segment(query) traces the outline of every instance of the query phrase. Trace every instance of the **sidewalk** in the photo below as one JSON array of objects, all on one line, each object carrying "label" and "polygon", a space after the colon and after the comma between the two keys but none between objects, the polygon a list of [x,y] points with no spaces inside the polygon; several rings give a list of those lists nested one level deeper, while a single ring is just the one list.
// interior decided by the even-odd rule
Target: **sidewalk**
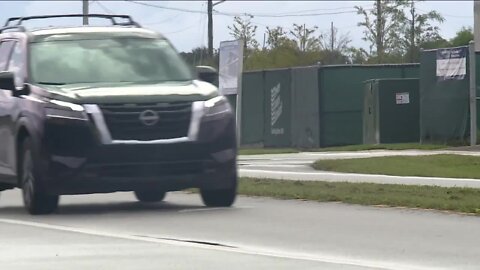
[{"label": "sidewalk", "polygon": [[420,150],[403,150],[399,151],[383,150],[375,150],[371,151],[349,152],[306,152],[290,154],[259,155],[245,156],[239,156],[239,177],[264,178],[283,180],[318,181],[339,182],[357,182],[388,184],[423,185],[450,187],[459,187],[480,188],[480,179],[468,179],[450,178],[428,177],[376,175],[332,172],[318,171],[311,168],[310,165],[317,160],[326,159],[338,159],[361,158],[404,155],[409,156],[445,154],[450,154],[480,156],[480,152],[451,150],[434,150],[430,151]]}]

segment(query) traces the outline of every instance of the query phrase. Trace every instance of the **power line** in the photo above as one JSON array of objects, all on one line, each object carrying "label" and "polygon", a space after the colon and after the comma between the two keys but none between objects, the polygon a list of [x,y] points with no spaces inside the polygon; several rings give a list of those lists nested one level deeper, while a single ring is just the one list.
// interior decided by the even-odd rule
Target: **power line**
[{"label": "power line", "polygon": [[92,3],[94,3],[98,5],[101,9],[108,13],[113,15],[114,14],[116,13],[114,12],[108,8],[99,1],[92,1]]},{"label": "power line", "polygon": [[[351,5],[350,7],[346,7],[330,8],[315,9],[303,10],[289,12],[283,13],[278,13],[278,15],[293,14],[305,12],[309,12],[324,11],[342,10],[347,9],[352,9]],[[368,6],[370,7],[365,7],[363,8],[369,9],[373,8],[373,6]]]},{"label": "power line", "polygon": [[178,18],[178,15],[174,15],[174,16],[169,17],[163,20],[157,22],[143,23],[141,24],[144,25],[156,25],[165,23],[171,21],[173,19]]},{"label": "power line", "polygon": [[[448,17],[459,18],[473,18],[473,16],[456,15],[447,14],[443,14],[444,13],[440,14],[440,15]],[[424,12],[428,13],[426,12],[429,12],[421,9],[417,9],[419,8],[416,9],[422,12]]]},{"label": "power line", "polygon": [[190,29],[195,27],[199,25],[197,23],[193,25],[191,25],[189,26],[172,32],[161,33],[164,35],[169,35],[178,33],[183,32]]},{"label": "power line", "polygon": [[239,17],[246,16],[254,17],[275,18],[296,17],[321,16],[328,15],[337,15],[342,14],[357,13],[357,11],[355,10],[350,11],[330,12],[320,13],[298,14],[269,14],[271,15],[265,14],[241,13],[234,13],[222,12],[215,10],[214,9],[215,13],[213,13],[218,15],[235,16]]},{"label": "power line", "polygon": [[207,12],[199,10],[194,10],[179,8],[171,7],[167,7],[154,4],[141,2],[132,0],[124,0],[128,2],[146,6],[151,7],[159,8],[162,9],[178,11],[183,12],[196,13],[207,14]]},{"label": "power line", "polygon": [[[235,17],[236,16],[240,17],[245,16],[263,17],[272,18],[297,17],[315,16],[334,15],[343,14],[356,13],[356,10],[344,11],[331,12],[315,13],[295,14],[291,13],[275,14],[266,14],[244,13],[238,13],[222,12],[217,10],[213,10],[213,15],[219,15]],[[160,6],[155,4],[142,2],[131,0],[124,0],[128,2],[146,6],[169,10],[173,10],[175,11],[192,13],[209,14],[202,10],[196,10],[180,8]],[[298,13],[299,11],[294,12]]]},{"label": "power line", "polygon": [[202,21],[203,17],[201,19],[200,17],[200,21],[199,19],[195,24],[189,26],[175,31],[165,33],[161,33],[165,35],[169,34],[173,34],[183,32],[199,25]]},{"label": "power line", "polygon": [[[294,29],[287,26],[275,25],[269,25],[250,20],[251,23],[255,25],[271,28],[281,27],[284,31],[285,30],[293,31]],[[349,29],[354,28],[359,26],[357,25],[349,25],[351,26],[339,27],[335,27],[339,30],[345,29]],[[325,30],[329,30],[332,28],[330,27],[326,27],[322,28],[319,28],[316,30],[320,31]]]}]

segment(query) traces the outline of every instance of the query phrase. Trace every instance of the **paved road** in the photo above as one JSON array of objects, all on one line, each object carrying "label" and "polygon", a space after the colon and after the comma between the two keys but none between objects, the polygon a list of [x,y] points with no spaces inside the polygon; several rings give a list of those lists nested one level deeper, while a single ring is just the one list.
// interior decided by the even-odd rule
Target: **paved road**
[{"label": "paved road", "polygon": [[475,217],[424,211],[364,207],[333,203],[318,203],[298,201],[281,201],[269,199],[240,197],[234,208],[204,208],[197,195],[178,193],[169,194],[165,203],[146,205],[136,202],[130,193],[119,193],[102,195],[64,196],[58,214],[32,217],[24,213],[18,191],[3,192],[0,202],[0,268],[5,269],[156,269],[163,268],[192,269],[410,269],[477,269],[480,264],[480,229],[480,219]]},{"label": "paved road", "polygon": [[336,159],[362,158],[403,155],[408,156],[444,154],[452,154],[480,156],[480,152],[464,151],[453,151],[449,150],[435,151],[406,150],[400,151],[390,151],[379,150],[375,151],[347,152],[302,153],[288,154],[262,155],[242,156],[239,158],[240,170],[240,176],[249,177],[278,179],[287,180],[353,182],[363,182],[393,184],[424,185],[429,185],[451,187],[457,186],[466,187],[480,188],[480,179],[458,179],[427,177],[408,177],[379,175],[357,174],[317,171],[311,168],[310,164],[317,160]]}]

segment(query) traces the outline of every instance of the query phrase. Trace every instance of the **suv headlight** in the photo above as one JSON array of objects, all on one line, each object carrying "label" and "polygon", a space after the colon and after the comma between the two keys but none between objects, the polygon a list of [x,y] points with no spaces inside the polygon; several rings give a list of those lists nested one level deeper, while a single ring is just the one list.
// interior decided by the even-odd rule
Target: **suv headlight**
[{"label": "suv headlight", "polygon": [[60,118],[64,119],[83,120],[88,120],[84,107],[81,105],[76,104],[57,100],[49,100],[49,103],[46,108],[46,114],[47,118]]},{"label": "suv headlight", "polygon": [[232,109],[227,99],[223,96],[218,96],[204,102],[205,111],[205,115],[208,116],[214,116],[218,115],[232,112]]}]

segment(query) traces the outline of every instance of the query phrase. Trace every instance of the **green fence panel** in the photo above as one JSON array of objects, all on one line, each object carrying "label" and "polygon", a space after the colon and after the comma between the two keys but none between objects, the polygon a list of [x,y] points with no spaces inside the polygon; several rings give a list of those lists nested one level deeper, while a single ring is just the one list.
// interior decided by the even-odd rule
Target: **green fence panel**
[{"label": "green fence panel", "polygon": [[478,52],[477,51],[475,56],[476,76],[476,94],[477,112],[477,144],[480,143],[480,53]]},{"label": "green fence panel", "polygon": [[[477,103],[479,102],[478,98],[480,97],[480,52],[476,52],[475,58],[476,74],[476,89]],[[477,109],[477,113],[480,113],[478,110]],[[478,117],[477,118],[478,120]]]},{"label": "green fence panel", "polygon": [[292,106],[291,101],[291,73],[290,69],[280,69],[278,70],[273,70],[265,71],[265,82],[264,87],[265,99],[264,103],[266,108],[265,112],[264,135],[264,145],[267,147],[287,147],[291,146],[291,110]]},{"label": "green fence panel", "polygon": [[379,135],[377,118],[378,112],[377,113],[378,104],[377,106],[378,96],[377,97],[378,89],[378,80],[370,80],[366,81],[364,91],[364,97],[363,120],[363,144],[377,144],[379,141]]},{"label": "green fence panel", "polygon": [[258,71],[256,72],[249,72],[243,73],[242,88],[242,113],[241,144],[244,145],[259,144],[263,143],[264,133],[264,126],[265,112],[264,71]]},{"label": "green fence panel", "polygon": [[[406,65],[368,65],[326,66],[319,68],[320,92],[320,119],[321,127],[320,144],[322,147],[348,144],[361,144],[363,141],[363,126],[362,121],[364,101],[364,82],[371,79],[388,78],[402,78],[405,76],[413,76],[418,65],[414,64]],[[349,120],[345,122],[339,121],[334,121],[331,119],[342,119],[346,117]],[[340,114],[337,116],[332,116],[336,113]]]},{"label": "green fence panel", "polygon": [[[326,112],[328,113],[323,113],[322,118],[320,121],[321,125],[321,137],[326,138],[329,140],[320,141],[320,145],[323,147],[328,146],[335,146],[357,144],[361,144],[363,130],[362,129],[362,112],[334,112],[330,113]],[[360,140],[359,142],[352,140],[352,138]]]},{"label": "green fence panel", "polygon": [[402,78],[419,78],[420,76],[420,65],[418,64],[411,64],[409,65],[405,65],[403,68],[403,74]]},{"label": "green fence panel", "polygon": [[319,119],[318,76],[318,67],[304,67],[292,69],[292,146],[303,148],[314,148],[319,147]]},{"label": "green fence panel", "polygon": [[362,111],[363,105],[363,92],[364,82],[371,79],[390,78],[402,78],[402,66],[393,65],[389,66],[373,65],[368,66],[326,66],[320,68],[321,76],[321,85],[322,89],[321,94],[321,101],[322,111],[327,112],[337,112],[358,111]]},{"label": "green fence panel", "polygon": [[420,124],[420,115],[419,79],[387,79],[383,80],[378,80],[377,94],[378,98],[377,109],[378,114],[376,118],[378,123],[379,143],[398,143],[419,142]]},{"label": "green fence panel", "polygon": [[[468,72],[463,80],[456,80],[438,81],[436,75],[436,50],[422,52],[421,57],[420,96],[421,96],[420,113],[420,129],[422,142],[427,141],[444,142],[455,141],[459,140],[464,141],[468,137],[467,133],[469,114],[469,79]],[[469,64],[467,55],[467,70]]]}]

